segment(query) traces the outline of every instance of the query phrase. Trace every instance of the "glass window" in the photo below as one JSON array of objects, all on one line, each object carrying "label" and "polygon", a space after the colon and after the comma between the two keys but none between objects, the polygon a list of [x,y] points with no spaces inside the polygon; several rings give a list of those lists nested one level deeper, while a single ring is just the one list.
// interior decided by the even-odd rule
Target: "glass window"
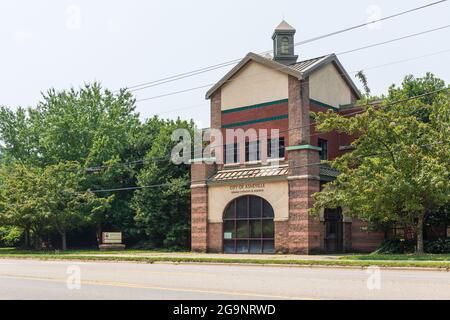
[{"label": "glass window", "polygon": [[268,142],[268,149],[267,151],[269,160],[270,159],[275,159],[284,158],[285,156],[285,137],[281,137],[277,139],[269,139]]},{"label": "glass window", "polygon": [[274,214],[273,209],[269,203],[261,197],[253,196],[243,196],[235,200],[229,204],[224,213],[223,235],[224,239],[224,253],[270,253],[274,252]]},{"label": "glass window", "polygon": [[259,240],[253,240],[255,241],[250,241],[250,253],[253,253],[257,254],[258,253],[262,253],[262,242]]},{"label": "glass window", "polygon": [[259,143],[259,141],[252,141],[250,142],[246,142],[245,147],[245,161],[247,162],[256,161],[260,160]]},{"label": "glass window", "polygon": [[251,197],[249,200],[250,200],[249,204],[250,206],[249,208],[250,210],[249,215],[250,213],[250,218],[260,218],[262,215],[262,198],[255,197]]},{"label": "glass window", "polygon": [[266,201],[264,201],[263,204],[263,217],[266,218],[273,218],[274,216],[274,212],[272,206]]},{"label": "glass window", "polygon": [[230,164],[239,163],[239,151],[238,144],[236,143],[234,144],[229,144],[224,146],[224,163],[226,164]]},{"label": "glass window", "polygon": [[327,140],[319,139],[318,142],[318,147],[322,149],[319,153],[320,160],[328,160],[328,144]]},{"label": "glass window", "polygon": [[262,236],[262,224],[260,220],[252,220],[254,221],[250,221],[251,237],[252,238],[261,238]]},{"label": "glass window", "polygon": [[281,40],[281,54],[285,54],[285,55],[289,54],[289,38],[287,37],[283,37]]},{"label": "glass window", "polygon": [[248,197],[242,197],[238,199],[236,203],[236,217],[240,219],[244,218],[248,218]]}]

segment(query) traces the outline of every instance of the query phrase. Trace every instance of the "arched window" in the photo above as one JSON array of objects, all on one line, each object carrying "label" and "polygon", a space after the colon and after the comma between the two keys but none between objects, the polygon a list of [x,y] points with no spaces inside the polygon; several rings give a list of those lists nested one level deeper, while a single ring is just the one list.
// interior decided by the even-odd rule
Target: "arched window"
[{"label": "arched window", "polygon": [[260,197],[254,196],[243,196],[232,201],[225,210],[224,215],[224,253],[274,253],[274,212],[272,207],[267,201]]},{"label": "arched window", "polygon": [[289,38],[287,37],[283,37],[281,40],[281,54],[285,54],[285,55],[289,54]]}]

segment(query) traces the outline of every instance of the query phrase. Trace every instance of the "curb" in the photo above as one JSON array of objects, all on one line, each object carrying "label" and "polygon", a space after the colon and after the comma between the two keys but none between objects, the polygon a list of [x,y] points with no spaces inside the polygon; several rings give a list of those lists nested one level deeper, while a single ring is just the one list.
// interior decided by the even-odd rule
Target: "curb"
[{"label": "curb", "polygon": [[298,264],[292,263],[268,263],[222,262],[207,261],[203,262],[199,261],[170,261],[156,260],[152,261],[143,259],[139,260],[101,259],[102,258],[97,259],[83,258],[84,257],[70,259],[53,257],[45,258],[47,257],[26,257],[22,256],[14,257],[4,257],[0,256],[0,260],[22,260],[45,261],[62,261],[69,262],[73,261],[99,263],[127,263],[173,265],[198,265],[235,266],[260,267],[293,268],[311,268],[334,269],[342,269],[365,270],[371,267],[377,267],[384,270],[413,271],[431,271],[450,272],[450,266],[444,267],[400,266],[380,266],[375,263],[370,265],[338,265],[314,263],[314,264],[303,263],[299,262]]}]

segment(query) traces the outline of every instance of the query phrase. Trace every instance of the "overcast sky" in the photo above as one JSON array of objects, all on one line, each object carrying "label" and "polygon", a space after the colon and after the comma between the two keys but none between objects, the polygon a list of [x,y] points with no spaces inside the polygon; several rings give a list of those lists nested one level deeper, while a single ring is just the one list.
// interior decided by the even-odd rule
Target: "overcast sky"
[{"label": "overcast sky", "polygon": [[[97,0],[74,1],[54,0],[15,0],[0,2],[0,104],[14,108],[18,106],[35,106],[40,97],[40,92],[52,87],[62,89],[79,86],[86,82],[98,81],[112,90],[158,79],[245,56],[249,51],[260,52],[272,49],[272,31],[283,18],[297,29],[296,42],[378,18],[428,3],[434,0],[385,1],[351,0],[340,1],[326,0],[305,1],[293,0],[242,0],[238,1],[194,0],[189,1]],[[297,47],[296,52],[302,60],[334,52],[339,52],[446,25],[450,22],[450,1],[442,4],[387,21],[373,28],[367,27]],[[450,28],[428,34],[338,57],[349,72],[450,49]],[[400,82],[406,73],[422,77],[428,70],[450,83],[450,51],[433,56],[365,71],[374,94],[385,93],[389,85]],[[142,120],[157,113],[163,117],[193,119],[201,126],[209,126],[209,109],[204,97],[205,89],[137,103]],[[136,93],[138,99],[150,97],[216,82],[230,67],[183,80],[147,89]]]}]

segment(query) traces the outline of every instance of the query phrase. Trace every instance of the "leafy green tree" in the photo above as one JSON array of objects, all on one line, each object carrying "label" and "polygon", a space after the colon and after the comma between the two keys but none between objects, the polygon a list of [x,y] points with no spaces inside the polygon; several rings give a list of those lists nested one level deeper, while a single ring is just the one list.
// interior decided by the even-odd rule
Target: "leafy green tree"
[{"label": "leafy green tree", "polygon": [[[359,136],[353,143],[355,150],[329,162],[332,166],[340,171],[338,178],[324,191],[314,195],[315,201],[313,212],[317,213],[322,207],[347,207],[350,215],[358,216],[371,223],[380,224],[402,223],[414,226],[417,232],[417,252],[424,252],[423,233],[424,224],[429,215],[450,201],[450,121],[449,94],[448,90],[433,94],[433,98],[411,100],[392,104],[393,99],[401,100],[406,97],[412,97],[411,91],[421,95],[425,92],[410,89],[416,87],[411,77],[406,77],[403,90],[391,87],[389,97],[383,107],[369,107],[362,113],[349,119],[332,112],[315,114],[319,131],[326,132],[335,130],[344,133]],[[416,81],[420,88],[424,82],[438,83],[433,89],[442,86],[430,74]]]},{"label": "leafy green tree", "polygon": [[[172,131],[182,128],[189,130],[192,136],[194,124],[178,120],[176,121],[164,121],[158,133],[155,137],[150,150],[145,157],[146,161],[145,165],[138,177],[138,186],[160,185],[160,187],[152,188],[146,188],[136,191],[132,204],[136,212],[135,222],[140,227],[154,247],[162,247],[174,249],[188,248],[190,244],[190,191],[189,187],[190,175],[189,165],[176,165],[171,162],[170,157],[171,151],[176,144],[171,138]],[[154,119],[150,121],[160,121]]]},{"label": "leafy green tree", "polygon": [[[115,94],[107,90],[103,90],[98,83],[83,86],[78,90],[73,89],[64,91],[48,90],[36,108],[19,108],[14,111],[5,107],[0,107],[0,139],[3,143],[2,153],[5,165],[18,161],[29,166],[44,169],[49,166],[73,161],[79,163],[86,173],[83,183],[84,189],[106,189],[134,185],[136,181],[136,174],[142,167],[136,166],[123,167],[113,165],[122,162],[131,162],[143,157],[148,150],[141,149],[151,144],[152,136],[144,137],[138,114],[135,110],[135,99],[129,92],[122,90]],[[113,201],[108,211],[96,216],[95,222],[98,236],[103,227],[122,229],[126,232],[132,232],[133,228],[130,224],[134,217],[134,212],[129,205],[134,192],[121,192]]]},{"label": "leafy green tree", "polygon": [[45,225],[49,225],[38,197],[43,193],[41,187],[40,179],[42,171],[37,168],[30,168],[20,163],[16,163],[8,167],[4,166],[0,168],[0,224],[4,226],[13,226],[24,230],[25,243],[25,247],[29,247],[31,243],[30,233],[33,233],[35,237],[41,236]]},{"label": "leafy green tree", "polygon": [[0,193],[0,205],[2,209],[0,216],[1,221],[7,225],[19,227],[25,230],[32,230],[34,234],[40,236],[51,229],[55,230],[61,237],[61,246],[63,250],[67,250],[66,236],[68,232],[81,227],[90,223],[92,218],[100,212],[104,212],[113,198],[97,198],[92,192],[83,190],[83,175],[78,164],[72,162],[48,166],[44,169],[35,168],[14,163],[6,172],[2,170],[1,175],[3,188]]}]

